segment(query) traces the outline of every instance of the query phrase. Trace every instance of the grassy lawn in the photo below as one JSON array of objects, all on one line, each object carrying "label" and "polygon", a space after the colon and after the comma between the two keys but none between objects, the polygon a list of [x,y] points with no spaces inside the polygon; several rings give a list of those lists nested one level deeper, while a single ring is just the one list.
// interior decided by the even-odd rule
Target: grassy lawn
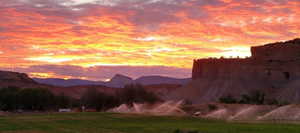
[{"label": "grassy lawn", "polygon": [[67,113],[65,114],[59,114],[15,115],[0,117],[0,133],[173,133],[176,129],[197,130],[201,133],[300,133],[300,125],[286,124],[257,124],[229,123],[218,121],[203,120],[189,117],[172,117],[150,116],[118,114],[106,113]]}]

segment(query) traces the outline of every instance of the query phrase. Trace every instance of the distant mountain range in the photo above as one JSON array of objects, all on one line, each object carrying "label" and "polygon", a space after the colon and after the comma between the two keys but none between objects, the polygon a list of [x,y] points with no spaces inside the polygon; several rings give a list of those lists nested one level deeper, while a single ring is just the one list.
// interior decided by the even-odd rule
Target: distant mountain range
[{"label": "distant mountain range", "polygon": [[156,94],[164,99],[168,99],[168,94],[181,87],[191,79],[179,79],[166,77],[156,76],[148,76],[139,78],[135,80],[129,77],[118,74],[114,76],[111,80],[107,82],[99,81],[94,81],[75,79],[63,80],[65,79],[40,79],[36,78],[34,79],[30,78],[27,74],[23,73],[4,71],[0,71],[0,88],[10,87],[29,88],[44,88],[48,89],[56,95],[64,94],[77,99],[81,97],[84,92],[88,89],[95,89],[100,92],[105,93],[112,95],[116,92],[121,90],[126,84],[139,83],[144,85],[145,89]]},{"label": "distant mountain range", "polygon": [[180,79],[168,77],[158,76],[144,76],[134,80],[135,79],[130,78],[130,77],[119,74],[116,74],[111,80],[107,82],[101,81],[95,81],[76,79],[67,79],[69,80],[54,78],[45,78],[47,79],[39,78],[33,78],[33,80],[39,83],[44,84],[58,86],[67,87],[74,86],[93,85],[101,85],[109,87],[117,88],[121,88],[128,84],[138,84],[147,85],[166,84],[173,84],[184,85],[188,83],[188,82],[192,80],[190,78]]}]

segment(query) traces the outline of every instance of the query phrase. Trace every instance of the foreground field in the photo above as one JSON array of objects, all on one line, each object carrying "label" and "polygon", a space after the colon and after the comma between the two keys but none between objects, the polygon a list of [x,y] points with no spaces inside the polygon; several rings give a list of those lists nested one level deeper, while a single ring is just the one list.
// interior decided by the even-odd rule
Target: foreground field
[{"label": "foreground field", "polygon": [[218,121],[204,120],[188,117],[169,117],[153,116],[131,115],[120,114],[104,113],[69,113],[65,114],[47,114],[25,115],[15,115],[0,117],[0,133],[173,133],[176,129],[197,130],[201,133],[300,133],[300,125],[288,124],[257,124],[235,123],[229,123]]}]

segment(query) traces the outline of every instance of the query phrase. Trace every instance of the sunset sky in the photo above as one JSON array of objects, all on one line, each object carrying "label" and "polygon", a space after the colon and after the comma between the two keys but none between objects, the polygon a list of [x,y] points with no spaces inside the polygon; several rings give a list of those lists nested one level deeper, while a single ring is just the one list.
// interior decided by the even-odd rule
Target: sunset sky
[{"label": "sunset sky", "polygon": [[117,73],[123,74],[136,78],[143,75],[160,75],[181,78],[190,77],[193,58],[198,58],[226,56],[224,57],[236,56],[245,57],[250,55],[249,47],[272,42],[292,39],[300,37],[300,0],[0,0],[0,69],[27,73],[33,77],[76,78],[94,80],[107,80]]}]

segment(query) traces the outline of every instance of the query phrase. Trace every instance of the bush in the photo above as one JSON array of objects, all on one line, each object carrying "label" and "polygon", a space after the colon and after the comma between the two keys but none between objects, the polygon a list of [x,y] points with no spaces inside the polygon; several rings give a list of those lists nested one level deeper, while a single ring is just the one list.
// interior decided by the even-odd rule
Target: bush
[{"label": "bush", "polygon": [[182,102],[186,105],[192,105],[193,103],[191,100],[187,99],[186,99]]},{"label": "bush", "polygon": [[4,88],[0,89],[0,110],[9,111],[15,111],[19,109],[28,110],[37,110],[42,111],[50,109],[54,107],[55,102],[55,97],[49,90],[40,88],[34,88],[22,89],[15,87],[6,87],[8,88]]},{"label": "bush", "polygon": [[233,96],[229,95],[228,95],[224,97],[221,97],[219,100],[220,103],[231,104],[237,103],[237,101]]},{"label": "bush", "polygon": [[56,97],[53,93],[46,89],[40,88],[34,88],[22,89],[15,87],[9,87],[0,89],[0,110],[7,111],[15,111],[19,109],[30,111],[34,111],[39,110],[37,111],[55,110],[59,108],[67,108],[78,107],[83,105],[87,108],[94,109],[101,111],[109,109],[118,106],[123,103],[131,105],[134,103],[154,103],[160,100],[155,94],[147,91],[140,85],[127,85],[123,90],[119,92],[114,96],[99,92],[95,89],[88,89],[79,100],[74,99],[62,93]]},{"label": "bush", "polygon": [[241,99],[239,103],[244,104],[253,104],[260,105],[264,104],[265,100],[265,94],[263,92],[256,90],[257,91],[253,91],[248,94],[249,95],[245,94],[240,97],[242,98]]},{"label": "bush", "polygon": [[18,96],[20,89],[15,87],[6,87],[8,88],[4,88],[0,89],[0,110],[9,111],[18,109],[19,105],[20,107],[19,102],[20,100]]},{"label": "bush", "polygon": [[[226,97],[221,97],[219,100],[220,103],[233,104],[237,103],[244,104],[252,104],[261,105],[265,103],[265,94],[263,92],[256,90],[249,93],[250,94],[245,94],[241,95],[241,97],[239,101],[235,99],[235,98],[230,95],[224,96]],[[273,103],[271,104],[277,104],[278,101],[272,101]]]},{"label": "bush", "polygon": [[265,103],[268,105],[279,105],[279,101],[276,99],[269,99],[271,100],[267,100]]},{"label": "bush", "polygon": [[118,93],[117,96],[118,97],[119,97],[121,103],[126,103],[124,104],[132,105],[134,103],[154,103],[160,101],[161,101],[161,99],[153,93],[151,92],[146,91],[145,89],[142,85],[136,84],[132,84],[130,85],[126,85],[123,89],[123,90]]},{"label": "bush", "polygon": [[199,133],[199,131],[195,130],[183,130],[177,129],[172,133]]},{"label": "bush", "polygon": [[31,88],[27,89],[21,89],[18,94],[20,99],[19,105],[20,104],[19,108],[26,110],[38,110],[42,111],[43,110],[47,110],[51,108],[53,108],[54,104],[55,104],[54,99],[55,98],[53,94],[48,90],[46,89],[35,88]]},{"label": "bush", "polygon": [[96,110],[100,111],[109,109],[120,105],[120,103],[117,97],[112,96],[101,92],[99,92],[95,89],[88,89],[83,95],[81,98],[81,100],[82,104],[88,108],[96,109]]},{"label": "bush", "polygon": [[218,107],[216,105],[210,104],[209,103],[208,107],[210,111],[213,111],[218,109]]},{"label": "bush", "polygon": [[280,101],[276,99],[269,99],[271,100],[267,100],[266,103],[267,105],[271,105],[282,106],[290,104],[289,102],[285,101]]},{"label": "bush", "polygon": [[59,95],[55,97],[55,102],[56,108],[70,108],[72,107],[72,103],[74,103],[71,101],[76,101],[67,96],[63,93],[62,93],[60,94]]}]

